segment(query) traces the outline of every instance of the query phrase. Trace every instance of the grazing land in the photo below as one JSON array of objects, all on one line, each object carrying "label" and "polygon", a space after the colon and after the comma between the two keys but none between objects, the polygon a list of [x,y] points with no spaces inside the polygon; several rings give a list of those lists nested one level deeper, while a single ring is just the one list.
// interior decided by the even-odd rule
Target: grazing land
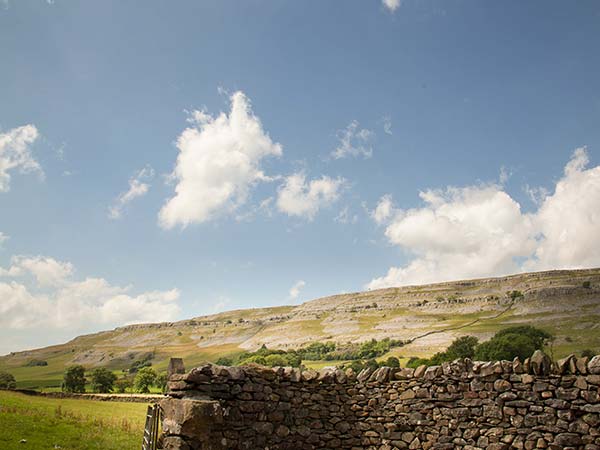
[{"label": "grazing land", "polygon": [[79,450],[127,450],[140,448],[147,404],[140,403],[99,401],[72,399],[61,399],[31,396],[9,391],[0,391],[0,446],[1,450],[48,449]]},{"label": "grazing land", "polygon": [[[549,349],[555,359],[588,349],[595,353],[600,352],[600,269],[588,269],[527,273],[504,277],[392,288],[326,297],[306,302],[300,305],[230,311],[176,322],[132,325],[78,337],[64,344],[29,351],[15,352],[0,358],[0,369],[14,374],[19,388],[59,389],[65,368],[73,364],[81,364],[89,370],[103,366],[120,374],[145,361],[159,373],[165,371],[170,357],[182,357],[188,368],[207,361],[213,362],[222,357],[235,357],[246,351],[254,351],[263,347],[285,350],[297,349],[315,342],[330,342],[342,345],[389,338],[404,342],[378,358],[398,357],[403,364],[409,357],[428,357],[446,348],[455,339],[463,335],[475,335],[481,342],[490,338],[500,329],[517,325],[533,325],[555,335]],[[302,361],[305,365],[315,367],[334,365],[337,361]],[[48,365],[31,365],[43,362]]]}]

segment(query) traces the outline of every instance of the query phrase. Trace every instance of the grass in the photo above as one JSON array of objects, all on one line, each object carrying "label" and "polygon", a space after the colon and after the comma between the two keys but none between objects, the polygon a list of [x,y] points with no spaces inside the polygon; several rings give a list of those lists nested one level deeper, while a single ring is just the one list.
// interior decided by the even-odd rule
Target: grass
[{"label": "grass", "polygon": [[[5,450],[41,449],[84,450],[125,450],[139,448],[141,443],[147,405],[142,403],[122,402],[108,402],[72,399],[57,399],[41,397],[34,397],[7,391],[0,391],[0,449]],[[20,443],[23,438],[27,443]]]}]

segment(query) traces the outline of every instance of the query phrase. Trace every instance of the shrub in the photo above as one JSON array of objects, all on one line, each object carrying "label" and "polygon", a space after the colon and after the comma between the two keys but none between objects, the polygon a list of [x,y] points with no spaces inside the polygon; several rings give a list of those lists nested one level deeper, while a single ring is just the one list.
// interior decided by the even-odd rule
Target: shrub
[{"label": "shrub", "polygon": [[513,301],[519,298],[523,298],[524,296],[522,292],[518,290],[507,291],[507,296],[513,300]]},{"label": "shrub", "polygon": [[142,393],[149,393],[149,389],[155,382],[157,378],[156,372],[150,367],[143,367],[138,371],[134,382],[136,390]]},{"label": "shrub", "polygon": [[587,357],[591,358],[595,356],[596,354],[597,353],[590,349],[585,349],[581,351],[581,357]]},{"label": "shrub", "polygon": [[154,357],[154,352],[144,354],[140,359],[138,359],[132,363],[129,369],[129,373],[133,374],[138,372],[141,368],[153,366],[151,361]]},{"label": "shrub", "polygon": [[25,364],[25,367],[29,367],[46,366],[48,365],[48,362],[44,360],[34,359],[32,359]]},{"label": "shrub", "polygon": [[384,366],[395,368],[399,368],[400,367],[400,363],[398,358],[391,356],[385,361]]},{"label": "shrub", "polygon": [[64,392],[75,393],[81,393],[85,392],[85,385],[86,381],[85,374],[85,370],[83,366],[79,365],[74,365],[67,368],[63,378],[62,389]]},{"label": "shrub", "polygon": [[225,366],[232,366],[233,364],[233,359],[229,357],[219,357],[215,362],[215,364]]},{"label": "shrub", "polygon": [[591,283],[588,279],[588,281],[584,281],[582,284],[582,287],[586,289],[590,289],[591,287]]},{"label": "shrub", "polygon": [[105,368],[96,368],[91,375],[92,379],[91,383],[93,392],[102,393],[107,393],[112,392],[117,377],[114,373],[109,370]]},{"label": "shrub", "polygon": [[0,372],[0,389],[15,389],[16,387],[16,381],[13,375],[7,372],[1,371]]}]

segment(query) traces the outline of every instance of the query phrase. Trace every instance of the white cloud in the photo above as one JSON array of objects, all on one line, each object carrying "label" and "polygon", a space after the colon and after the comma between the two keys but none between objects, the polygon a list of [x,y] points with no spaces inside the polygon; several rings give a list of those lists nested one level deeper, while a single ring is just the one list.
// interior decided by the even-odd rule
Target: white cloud
[{"label": "white cloud", "polygon": [[306,217],[309,220],[313,220],[317,212],[322,208],[330,205],[338,199],[341,191],[346,182],[343,178],[332,178],[324,175],[320,178],[307,181],[304,173],[296,173],[287,177],[282,185],[278,188],[277,203],[278,209],[290,216]]},{"label": "white cloud", "polygon": [[535,217],[536,230],[541,236],[534,257],[524,265],[526,269],[544,270],[555,268],[579,268],[600,266],[600,165],[586,170],[589,161],[586,148],[578,148],[574,153],[570,162],[566,165],[563,178],[558,181],[553,194],[545,197]]},{"label": "white cloud", "polygon": [[392,135],[392,126],[391,117],[388,116],[384,116],[382,120],[383,120],[383,128],[385,133],[389,135]]},{"label": "white cloud", "polygon": [[[102,278],[86,278],[78,281],[72,277],[74,270],[72,263],[56,261],[52,258],[40,256],[32,257],[14,256],[11,267],[7,269],[0,268],[0,275],[5,279],[0,281],[0,337],[3,342],[2,348],[13,351],[18,350],[20,345],[17,339],[12,337],[14,331],[27,330],[28,342],[40,330],[36,345],[47,345],[50,341],[70,337],[78,333],[96,331],[107,328],[127,324],[174,320],[180,314],[177,302],[180,292],[176,289],[165,291],[152,291],[135,294],[130,293],[132,287],[121,287],[112,285]],[[31,282],[21,279],[28,274],[34,275]]]},{"label": "white cloud", "polygon": [[290,288],[289,293],[289,297],[292,301],[296,301],[298,298],[300,294],[302,289],[305,287],[306,283],[304,280],[299,280]]},{"label": "white cloud", "polygon": [[177,140],[179,152],[175,168],[171,177],[176,183],[174,196],[165,203],[159,214],[159,222],[162,227],[169,229],[179,225],[184,227],[190,224],[206,222],[221,214],[231,212],[246,202],[252,187],[262,181],[273,180],[264,174],[260,165],[262,159],[268,156],[278,156],[282,154],[281,145],[273,142],[263,129],[260,119],[253,114],[250,103],[244,93],[238,91],[231,95],[231,110],[229,114],[222,113],[215,118],[203,111],[194,111],[192,119],[194,126],[184,130]]},{"label": "white cloud", "polygon": [[113,204],[109,209],[109,218],[113,219],[117,219],[121,217],[123,209],[127,204],[136,198],[145,195],[151,186],[143,180],[151,180],[154,175],[154,170],[149,166],[147,166],[136,172],[129,180],[129,189],[126,191],[118,195]]},{"label": "white cloud", "polygon": [[9,238],[10,237],[1,232],[0,233],[0,249],[1,249],[4,242],[6,242]]},{"label": "white cloud", "polygon": [[331,154],[332,159],[342,159],[350,156],[355,157],[362,156],[366,159],[372,157],[373,151],[370,141],[374,133],[368,129],[360,128],[358,121],[353,120],[346,128],[338,131],[337,135],[339,143],[336,149]]},{"label": "white cloud", "polygon": [[334,219],[334,221],[343,224],[355,224],[358,220],[358,216],[355,214],[351,214],[348,206],[345,206],[338,214]]},{"label": "white cloud", "polygon": [[394,211],[392,199],[391,195],[388,194],[381,197],[375,209],[370,214],[377,224],[381,225],[387,221],[392,215]]},{"label": "white cloud", "polygon": [[5,133],[0,133],[0,192],[6,192],[10,190],[10,184],[11,178],[10,171],[18,170],[21,173],[27,173],[36,172],[43,177],[43,172],[40,165],[33,157],[30,150],[31,144],[35,142],[39,134],[37,128],[32,124],[27,125],[12,129]]},{"label": "white cloud", "polygon": [[11,265],[8,270],[0,268],[0,276],[8,276],[12,277],[21,276],[28,274],[34,276],[38,284],[43,287],[65,285],[74,272],[74,268],[71,263],[58,261],[52,258],[41,256],[14,256],[11,260]]},{"label": "white cloud", "polygon": [[404,249],[414,257],[406,266],[390,268],[386,275],[372,280],[368,285],[371,289],[392,286],[501,275],[526,270],[596,267],[600,265],[600,215],[598,208],[600,201],[600,166],[585,170],[588,161],[585,149],[577,149],[566,167],[564,176],[557,184],[554,194],[547,196],[537,211],[530,214],[523,214],[519,204],[496,184],[426,191],[419,194],[426,206],[409,210],[394,210],[390,198],[381,201],[373,216],[380,224],[384,218],[391,218],[385,230],[385,235],[391,243]]},{"label": "white cloud", "polygon": [[382,0],[382,3],[386,9],[387,8],[391,13],[395,12],[401,5],[401,1],[403,0]]}]

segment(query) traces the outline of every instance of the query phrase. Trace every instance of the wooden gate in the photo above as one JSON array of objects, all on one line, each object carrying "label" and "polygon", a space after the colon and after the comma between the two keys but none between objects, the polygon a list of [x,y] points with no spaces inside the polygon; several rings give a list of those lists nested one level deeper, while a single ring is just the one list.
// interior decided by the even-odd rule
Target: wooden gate
[{"label": "wooden gate", "polygon": [[162,411],[159,405],[155,404],[156,405],[149,405],[147,411],[144,433],[143,437],[142,450],[155,450],[159,449],[158,442],[160,431],[160,427],[162,415]]}]

